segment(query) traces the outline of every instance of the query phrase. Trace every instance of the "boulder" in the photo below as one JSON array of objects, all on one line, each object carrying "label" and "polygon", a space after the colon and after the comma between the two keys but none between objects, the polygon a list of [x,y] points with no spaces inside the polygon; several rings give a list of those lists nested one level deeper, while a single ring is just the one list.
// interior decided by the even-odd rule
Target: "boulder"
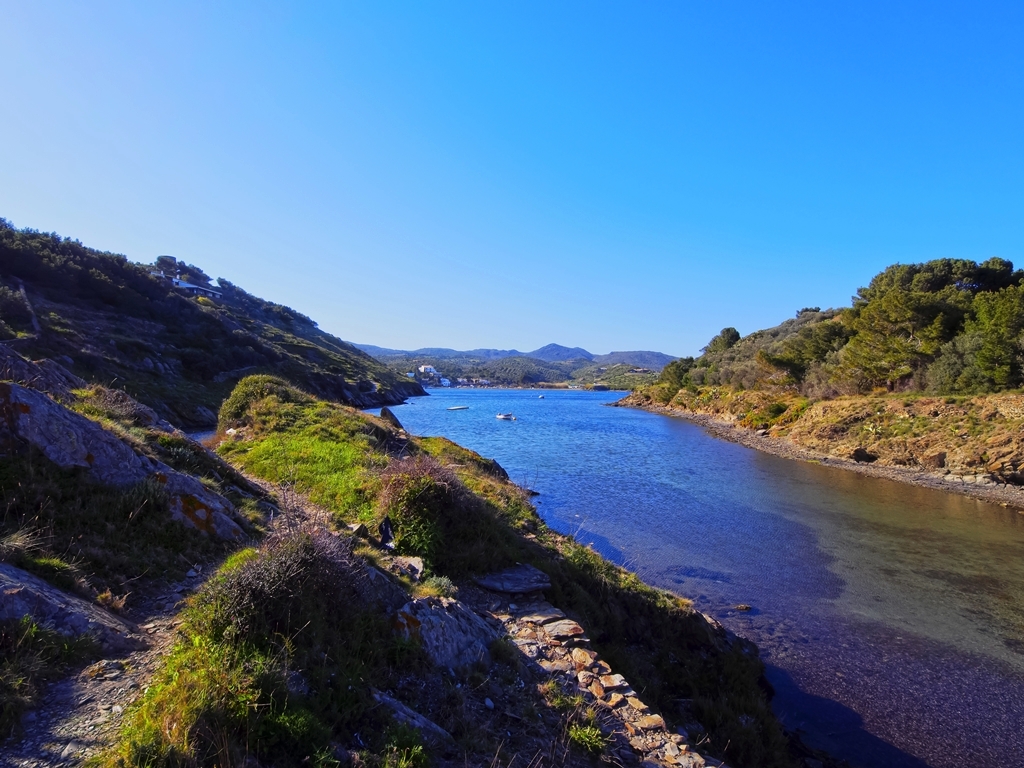
[{"label": "boulder", "polygon": [[920,461],[924,467],[932,469],[940,469],[945,467],[947,455],[945,451],[939,451],[924,455],[920,460]]},{"label": "boulder", "polygon": [[0,619],[7,620],[29,616],[39,624],[46,626],[67,637],[92,636],[106,653],[126,653],[145,646],[145,642],[133,626],[96,605],[76,596],[70,595],[27,572],[6,563],[0,563]]},{"label": "boulder", "polygon": [[67,469],[81,468],[100,484],[118,487],[131,486],[151,477],[163,485],[169,497],[173,519],[209,534],[228,539],[240,539],[244,532],[233,518],[234,508],[228,500],[208,489],[199,480],[135,452],[133,448],[95,422],[68,409],[41,393],[15,384],[0,383],[0,454],[16,451],[26,444],[38,450],[57,466]]},{"label": "boulder", "polygon": [[419,581],[424,572],[424,563],[421,557],[403,556],[396,556],[392,562],[392,569],[398,573],[409,577],[414,581]]},{"label": "boulder", "polygon": [[457,600],[440,597],[429,597],[413,600],[398,610],[395,622],[396,629],[406,638],[418,638],[430,659],[440,668],[463,669],[478,663],[489,666],[491,662],[489,648],[498,635],[485,621]]},{"label": "boulder", "polygon": [[208,489],[198,480],[192,476],[177,472],[155,461],[158,469],[153,477],[164,486],[169,498],[172,519],[207,534],[223,539],[236,540],[242,538],[244,534],[240,526],[233,519],[234,507],[226,498]]},{"label": "boulder", "polygon": [[386,406],[381,408],[380,414],[380,418],[394,428],[404,431],[404,428],[400,422],[391,410]]},{"label": "boulder", "polygon": [[24,442],[39,450],[53,463],[64,468],[80,467],[87,470],[91,477],[102,484],[122,486],[135,484],[147,478],[153,471],[153,461],[139,455],[128,445],[96,423],[68,409],[41,393],[15,384],[2,383],[0,387],[0,452],[8,452]]},{"label": "boulder", "polygon": [[856,447],[851,454],[851,458],[855,461],[861,463],[871,463],[877,460],[878,456],[869,452],[864,447]]},{"label": "boulder", "polygon": [[477,584],[488,590],[510,594],[526,594],[549,589],[551,585],[549,577],[537,568],[528,564],[519,564],[511,568],[476,579]]}]

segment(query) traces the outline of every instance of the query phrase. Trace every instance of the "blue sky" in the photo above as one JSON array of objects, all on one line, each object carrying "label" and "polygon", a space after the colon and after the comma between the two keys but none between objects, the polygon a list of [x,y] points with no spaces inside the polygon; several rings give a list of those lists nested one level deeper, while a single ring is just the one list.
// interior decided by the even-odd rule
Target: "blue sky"
[{"label": "blue sky", "polygon": [[342,338],[392,347],[447,346],[533,349],[551,341],[599,352],[639,348],[692,355],[725,325],[745,333],[775,324],[806,306],[840,306],[886,264],[943,257],[1024,259],[1024,4],[919,2],[373,3],[0,2],[0,214],[17,225],[57,232],[144,262],[169,253],[262,296],[300,309]]}]

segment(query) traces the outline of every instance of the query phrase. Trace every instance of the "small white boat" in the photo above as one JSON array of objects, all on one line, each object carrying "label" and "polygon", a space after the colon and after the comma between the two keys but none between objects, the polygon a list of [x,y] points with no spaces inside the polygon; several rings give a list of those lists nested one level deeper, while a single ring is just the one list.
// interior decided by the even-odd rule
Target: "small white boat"
[{"label": "small white boat", "polygon": [[511,413],[500,413],[496,415],[496,419],[503,420],[516,420],[516,417]]},{"label": "small white boat", "polygon": [[543,399],[546,397],[543,394],[538,396],[538,399]]},{"label": "small white boat", "polygon": [[465,410],[469,408],[469,406],[454,406],[446,408],[448,411],[452,411]]}]

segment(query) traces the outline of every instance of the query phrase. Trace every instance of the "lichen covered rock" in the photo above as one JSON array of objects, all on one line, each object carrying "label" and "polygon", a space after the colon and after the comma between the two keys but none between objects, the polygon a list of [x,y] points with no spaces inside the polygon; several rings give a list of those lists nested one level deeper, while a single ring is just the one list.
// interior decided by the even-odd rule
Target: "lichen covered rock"
[{"label": "lichen covered rock", "polygon": [[173,519],[208,534],[227,539],[240,539],[243,535],[242,529],[233,518],[234,508],[228,500],[208,489],[196,479],[136,452],[132,447],[97,423],[68,409],[40,392],[13,383],[0,383],[0,455],[20,450],[27,446],[39,451],[57,466],[67,469],[81,468],[100,484],[118,487],[130,486],[152,477],[164,486],[169,498]]}]

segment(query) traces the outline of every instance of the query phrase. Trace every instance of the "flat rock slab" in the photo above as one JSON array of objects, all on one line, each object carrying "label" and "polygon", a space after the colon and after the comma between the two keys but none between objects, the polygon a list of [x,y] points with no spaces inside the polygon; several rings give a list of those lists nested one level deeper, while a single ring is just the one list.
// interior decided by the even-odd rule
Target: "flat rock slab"
[{"label": "flat rock slab", "polygon": [[597,658],[597,654],[589,650],[581,648],[573,648],[570,654],[572,659],[579,669],[588,669],[593,665]]},{"label": "flat rock slab", "polygon": [[637,726],[641,729],[646,731],[651,730],[665,730],[665,723],[663,719],[660,715],[648,715],[643,717],[637,722]]},{"label": "flat rock slab", "polygon": [[537,663],[546,671],[553,674],[558,673],[566,673],[572,671],[572,664],[568,661],[563,659],[550,661],[546,660],[541,660]]},{"label": "flat rock slab", "polygon": [[576,622],[570,619],[562,619],[548,623],[543,626],[544,631],[553,638],[560,640],[565,640],[582,636],[585,630]]},{"label": "flat rock slab", "polygon": [[600,676],[600,681],[603,687],[607,690],[615,690],[628,688],[629,686],[626,680],[619,673]]},{"label": "flat rock slab", "polygon": [[559,610],[552,607],[551,609],[535,611],[521,617],[520,620],[527,623],[542,625],[565,618],[565,614]]},{"label": "flat rock slab", "polygon": [[478,585],[491,591],[509,594],[526,594],[549,589],[551,585],[549,577],[537,568],[527,564],[520,564],[511,568],[476,579]]}]

